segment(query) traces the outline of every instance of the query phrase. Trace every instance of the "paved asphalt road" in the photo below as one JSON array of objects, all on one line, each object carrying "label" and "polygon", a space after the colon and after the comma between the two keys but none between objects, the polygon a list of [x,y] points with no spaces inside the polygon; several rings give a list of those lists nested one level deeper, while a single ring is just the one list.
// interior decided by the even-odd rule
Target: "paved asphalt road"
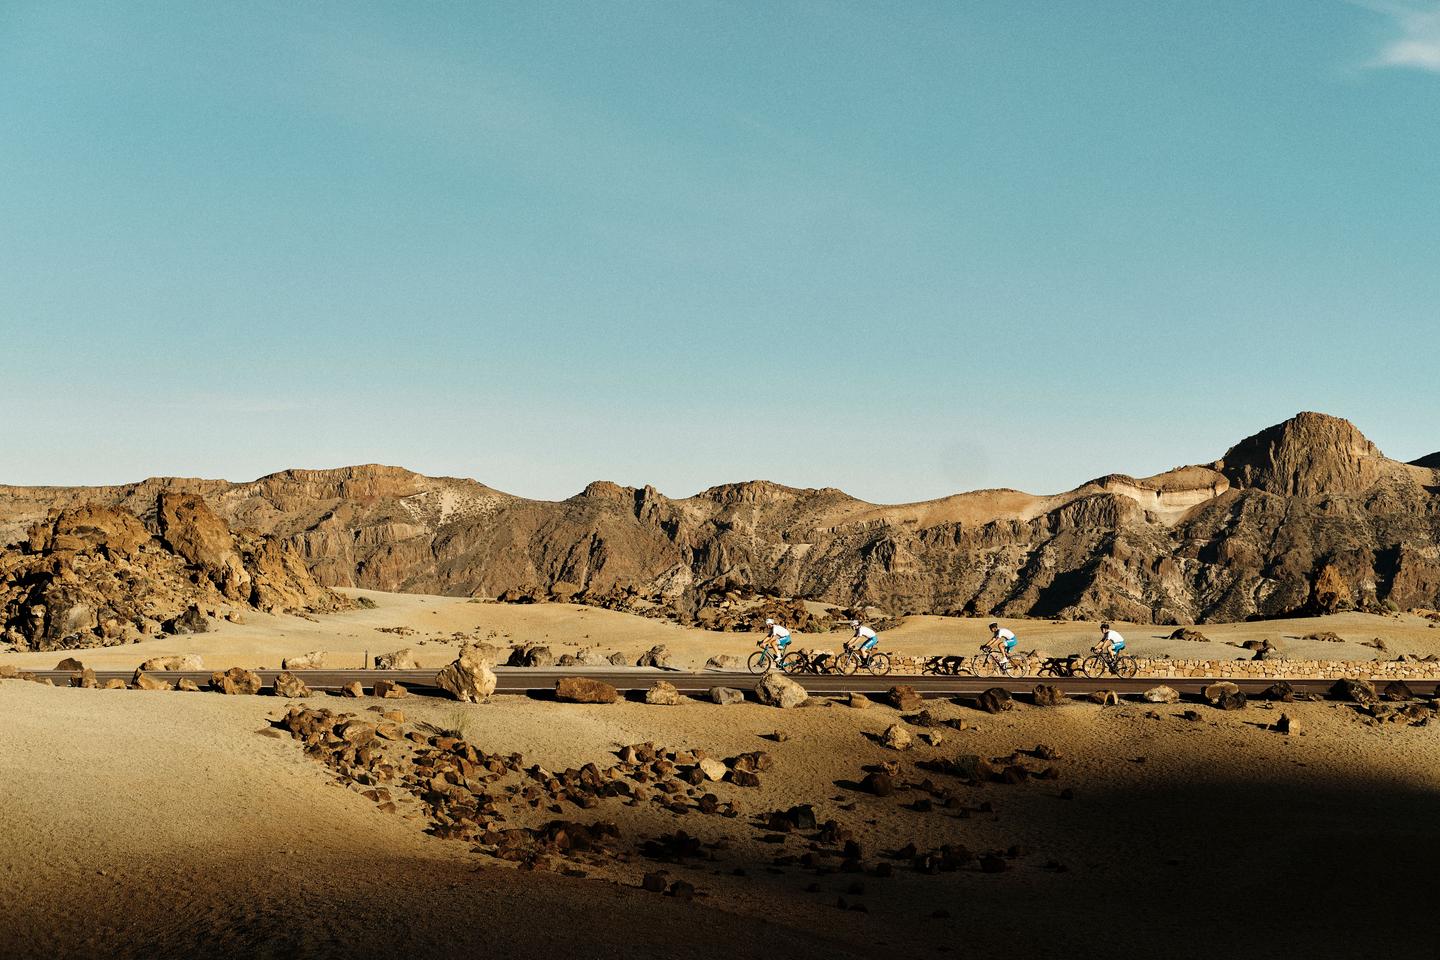
[{"label": "paved asphalt road", "polygon": [[[897,684],[909,684],[925,697],[973,696],[991,687],[1002,687],[1014,693],[1029,693],[1037,683],[1053,684],[1071,696],[1082,696],[1094,690],[1109,689],[1121,694],[1137,695],[1159,684],[1167,684],[1183,694],[1199,694],[1202,687],[1216,679],[1100,678],[991,678],[893,675],[882,677],[859,676],[799,675],[793,677],[815,695],[832,695],[855,691],[868,694],[882,693]],[[588,676],[608,683],[623,691],[646,691],[657,679],[667,680],[685,694],[700,695],[717,685],[752,690],[758,678],[746,673],[703,672],[689,673],[652,669],[518,668],[497,668],[497,693],[545,693],[553,691],[556,680],[564,676]],[[357,680],[367,689],[378,679],[398,680],[414,693],[440,692],[433,686],[436,670],[350,670],[293,671],[315,690],[332,691]],[[151,675],[173,681],[188,677],[203,688],[210,679],[211,671],[157,671]],[[1296,692],[1321,694],[1329,690],[1334,680],[1289,680]],[[1248,694],[1259,693],[1271,685],[1271,681],[1236,679],[1237,685]],[[34,671],[58,685],[69,685],[74,672]],[[133,671],[95,671],[101,684],[111,678],[132,679]],[[268,687],[280,670],[257,671]],[[1417,693],[1432,693],[1429,683],[1411,682]]]}]

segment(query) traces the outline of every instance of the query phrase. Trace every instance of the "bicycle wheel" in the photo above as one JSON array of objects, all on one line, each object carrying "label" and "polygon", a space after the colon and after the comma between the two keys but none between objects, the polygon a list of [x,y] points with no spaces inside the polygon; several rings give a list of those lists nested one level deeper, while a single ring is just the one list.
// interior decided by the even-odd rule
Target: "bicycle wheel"
[{"label": "bicycle wheel", "polygon": [[984,678],[993,677],[999,672],[999,662],[992,657],[984,654],[975,657],[972,661],[972,669],[975,676]]},{"label": "bicycle wheel", "polygon": [[868,659],[866,665],[867,669],[872,676],[880,676],[887,675],[891,669],[891,664],[888,655],[881,653],[874,653]]},{"label": "bicycle wheel", "polygon": [[1135,677],[1138,670],[1138,664],[1135,657],[1127,656],[1118,657],[1115,662],[1115,672],[1118,677],[1128,679]]},{"label": "bicycle wheel", "polygon": [[782,654],[777,665],[779,670],[788,674],[793,674],[806,672],[810,669],[809,658],[797,651]]},{"label": "bicycle wheel", "polygon": [[747,661],[747,668],[753,674],[761,674],[767,672],[771,666],[771,658],[765,651],[756,651],[750,655]]},{"label": "bicycle wheel", "polygon": [[1028,656],[1021,654],[1013,654],[1009,658],[1012,670],[1006,672],[1009,677],[1025,677],[1029,675],[1031,666]]},{"label": "bicycle wheel", "polygon": [[847,676],[853,675],[857,670],[859,666],[858,659],[854,654],[846,652],[840,655],[835,662],[835,668],[837,673]]},{"label": "bicycle wheel", "polygon": [[1077,663],[1076,671],[1080,676],[1088,678],[1099,678],[1104,676],[1106,672],[1106,665],[1104,659],[1098,655],[1089,655]]}]

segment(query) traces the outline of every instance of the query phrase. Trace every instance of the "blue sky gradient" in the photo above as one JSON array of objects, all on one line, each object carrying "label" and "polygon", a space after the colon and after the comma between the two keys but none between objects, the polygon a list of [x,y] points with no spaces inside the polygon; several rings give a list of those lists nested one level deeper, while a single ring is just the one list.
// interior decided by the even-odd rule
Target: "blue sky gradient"
[{"label": "blue sky gradient", "polygon": [[1231,442],[1305,408],[1349,416],[1390,455],[1410,459],[1440,449],[1440,5],[1299,1],[1006,3],[243,4],[0,3],[0,483],[109,483],[169,473],[247,479],[278,469],[377,461],[477,479],[519,494],[559,499],[599,477],[685,495],[715,483],[760,477],[896,503],[989,485],[1055,492],[1111,470],[1140,475],[1219,456]]}]

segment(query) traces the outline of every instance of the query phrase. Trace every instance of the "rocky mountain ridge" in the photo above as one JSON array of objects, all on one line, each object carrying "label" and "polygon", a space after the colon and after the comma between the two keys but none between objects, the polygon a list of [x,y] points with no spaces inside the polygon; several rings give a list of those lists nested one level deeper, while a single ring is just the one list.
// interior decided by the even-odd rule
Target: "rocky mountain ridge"
[{"label": "rocky mountain ridge", "polygon": [[[1218,460],[1143,478],[1112,474],[1053,497],[991,489],[901,506],[868,504],[833,488],[795,489],[764,481],[721,485],[677,500],[655,491],[598,481],[565,502],[535,501],[509,495],[472,480],[427,477],[383,465],[283,472],[248,483],[166,478],[107,488],[0,488],[0,542],[50,509],[92,503],[126,510],[158,530],[164,496],[184,494],[201,500],[230,527],[288,544],[320,584],[455,595],[517,595],[587,599],[601,604],[663,604],[681,619],[695,619],[715,598],[740,589],[822,600],[841,606],[871,604],[892,612],[944,612],[1187,623],[1295,613],[1312,606],[1321,572],[1344,585],[1358,605],[1440,606],[1440,470],[1423,460],[1410,465],[1386,458],[1351,423],[1321,414],[1304,413],[1237,443]],[[215,567],[222,581],[238,576],[230,560]]]}]

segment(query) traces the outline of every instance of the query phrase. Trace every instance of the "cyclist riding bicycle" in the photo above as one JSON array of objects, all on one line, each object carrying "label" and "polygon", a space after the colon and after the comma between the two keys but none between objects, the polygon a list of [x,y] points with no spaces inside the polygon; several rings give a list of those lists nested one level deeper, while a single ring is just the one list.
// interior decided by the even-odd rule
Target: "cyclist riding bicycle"
[{"label": "cyclist riding bicycle", "polygon": [[988,625],[991,632],[991,639],[982,645],[982,650],[991,648],[997,655],[1002,667],[1008,667],[1010,663],[1008,656],[1015,648],[1018,642],[1016,635],[1010,630],[992,622]]},{"label": "cyclist riding bicycle", "polygon": [[1100,626],[1101,640],[1092,648],[1093,652],[1099,654],[1107,652],[1113,656],[1117,655],[1127,647],[1123,636],[1113,629],[1109,623],[1102,623]]},{"label": "cyclist riding bicycle", "polygon": [[770,618],[766,619],[767,634],[758,644],[768,650],[772,658],[778,661],[785,650],[792,642],[790,631]]},{"label": "cyclist riding bicycle", "polygon": [[866,657],[877,647],[879,642],[878,635],[875,630],[857,620],[852,619],[848,622],[854,632],[851,638],[844,643],[844,650],[849,653],[858,653]]}]

